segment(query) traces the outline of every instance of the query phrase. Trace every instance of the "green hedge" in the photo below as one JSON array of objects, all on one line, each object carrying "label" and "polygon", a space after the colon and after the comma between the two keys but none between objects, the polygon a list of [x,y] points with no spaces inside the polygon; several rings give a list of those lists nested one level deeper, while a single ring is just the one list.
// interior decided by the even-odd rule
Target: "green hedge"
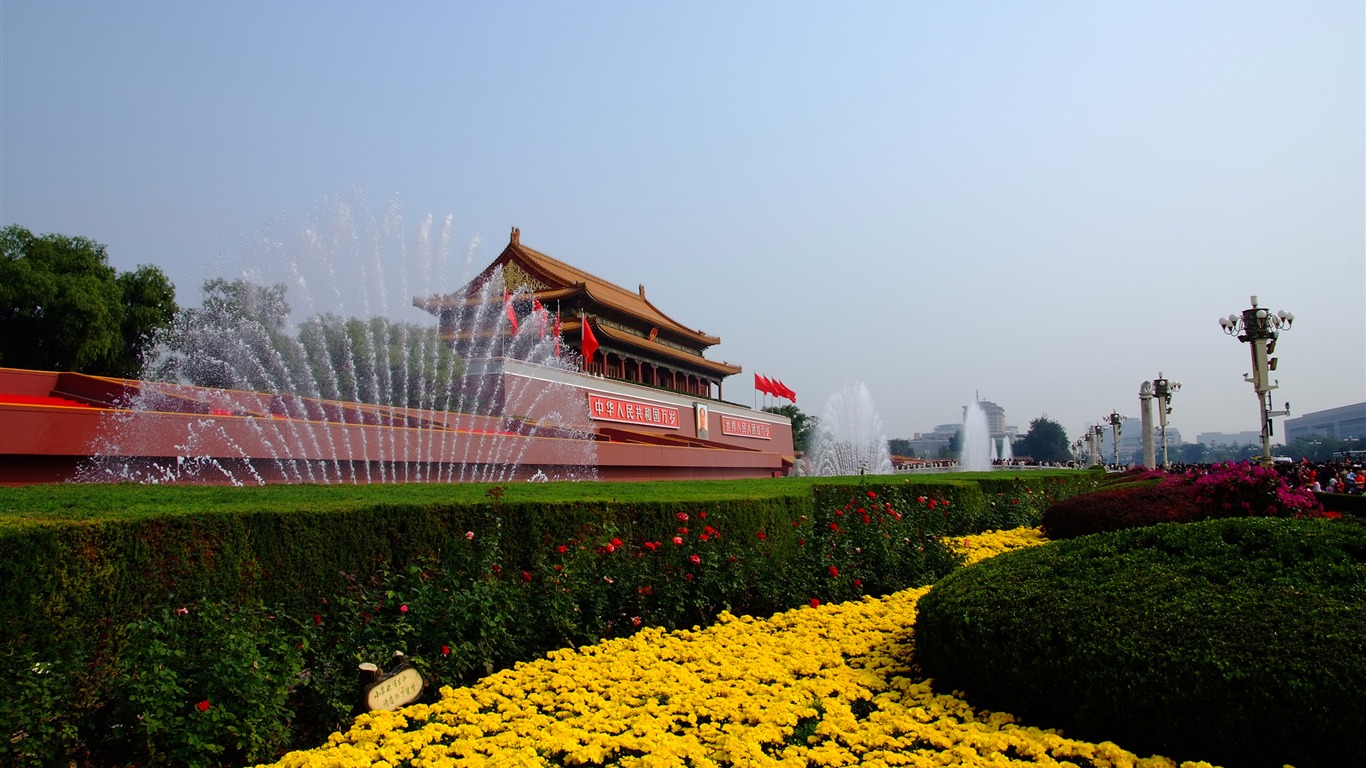
[{"label": "green hedge", "polygon": [[1061,727],[1072,736],[1094,741],[1113,740],[1134,751],[1238,766],[1331,766],[1366,750],[1366,559],[1366,526],[1335,520],[1225,519],[1097,534],[1004,555],[947,576],[919,603],[914,660],[942,687],[964,691],[975,704],[1016,714],[1041,727]]},{"label": "green hedge", "polygon": [[[0,764],[33,766],[70,758],[86,765],[217,765],[265,758],[286,747],[314,743],[345,723],[355,705],[355,664],[401,650],[422,669],[434,697],[439,684],[457,684],[552,648],[632,632],[636,622],[666,626],[704,624],[722,610],[766,614],[812,600],[837,601],[928,583],[955,566],[938,537],[1037,520],[1037,498],[1011,477],[984,495],[978,476],[882,476],[874,478],[638,483],[226,488],[119,486],[50,486],[0,490],[0,584],[0,656],[7,664],[0,686]],[[1093,483],[1088,473],[1037,474],[1053,493],[1082,492]],[[289,700],[243,699],[235,691],[282,689]],[[202,713],[193,708],[200,701],[217,702]]]},{"label": "green hedge", "polygon": [[1353,517],[1366,519],[1366,494],[1315,493],[1315,497],[1322,505],[1325,511],[1334,512]]}]

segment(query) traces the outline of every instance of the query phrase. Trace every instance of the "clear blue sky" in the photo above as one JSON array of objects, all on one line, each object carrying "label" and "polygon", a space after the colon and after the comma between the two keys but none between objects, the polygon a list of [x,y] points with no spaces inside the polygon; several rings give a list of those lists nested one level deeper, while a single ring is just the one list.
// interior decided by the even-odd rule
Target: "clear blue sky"
[{"label": "clear blue sky", "polygon": [[[1258,429],[1247,346],[1223,335],[1216,319],[1247,307],[1250,295],[1298,317],[1279,345],[1279,395],[1297,414],[1366,400],[1366,13],[1360,0],[1335,2],[441,3],[82,3],[6,0],[0,8],[0,222],[105,242],[118,269],[154,263],[175,281],[182,305],[196,304],[205,277],[250,274],[270,279],[300,251],[298,231],[311,226],[310,259],[328,253],[344,280],[362,275],[333,242],[340,202],[388,234],[365,281],[383,278],[391,309],[430,289],[448,288],[495,257],[516,225],[524,243],[629,288],[644,283],[650,300],[680,321],[723,339],[709,354],[745,367],[725,388],[726,398],[751,404],[753,371],[779,378],[798,393],[800,408],[817,416],[846,380],[865,381],[891,438],[954,422],[977,391],[1022,428],[1044,413],[1074,436],[1114,409],[1137,416],[1139,383],[1162,372],[1183,382],[1171,419],[1184,434]],[[291,303],[329,309],[292,281]]]}]

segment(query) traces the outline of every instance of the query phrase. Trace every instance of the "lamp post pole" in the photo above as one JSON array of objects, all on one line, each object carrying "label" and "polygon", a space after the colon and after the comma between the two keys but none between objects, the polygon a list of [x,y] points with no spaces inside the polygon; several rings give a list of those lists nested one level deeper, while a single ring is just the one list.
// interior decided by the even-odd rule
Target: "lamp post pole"
[{"label": "lamp post pole", "polygon": [[1257,296],[1252,295],[1250,308],[1219,319],[1219,323],[1226,334],[1250,345],[1253,368],[1251,376],[1245,375],[1245,381],[1253,384],[1258,399],[1261,424],[1262,456],[1261,463],[1266,466],[1272,466],[1270,442],[1273,432],[1272,417],[1289,415],[1289,404],[1281,411],[1273,411],[1271,391],[1278,388],[1278,379],[1274,383],[1269,377],[1270,372],[1275,371],[1277,359],[1272,357],[1280,331],[1290,329],[1295,316],[1283,310],[1275,313],[1258,306]]},{"label": "lamp post pole", "polygon": [[1181,388],[1181,383],[1167,380],[1160,371],[1158,377],[1152,381],[1154,394],[1158,401],[1159,426],[1162,452],[1162,466],[1165,468],[1169,466],[1168,453],[1168,445],[1166,432],[1167,416],[1171,413],[1170,400],[1172,394]]},{"label": "lamp post pole", "polygon": [[1153,441],[1152,416],[1153,382],[1145,381],[1141,383],[1139,392],[1141,428],[1142,432],[1142,447],[1143,467],[1152,468],[1156,466],[1154,446]]},{"label": "lamp post pole", "polygon": [[1112,434],[1113,458],[1116,469],[1120,468],[1121,464],[1119,452],[1119,446],[1123,417],[1113,410],[1107,418],[1108,422],[1111,426]]}]

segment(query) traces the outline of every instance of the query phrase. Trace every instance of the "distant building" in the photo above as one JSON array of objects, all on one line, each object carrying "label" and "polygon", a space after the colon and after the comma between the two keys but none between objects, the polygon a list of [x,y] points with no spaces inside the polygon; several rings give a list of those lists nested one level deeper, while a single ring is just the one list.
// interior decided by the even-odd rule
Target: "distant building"
[{"label": "distant building", "polygon": [[917,457],[928,458],[938,458],[942,452],[947,452],[954,437],[963,426],[959,423],[937,425],[930,433],[916,433],[913,438],[908,441]]},{"label": "distant building", "polygon": [[[1005,410],[994,402],[977,400],[977,404],[982,410],[986,417],[988,431],[992,437],[1000,437],[1006,433]],[[965,420],[968,406],[963,406]]]},{"label": "distant building", "polygon": [[1296,439],[1316,435],[1341,439],[1366,439],[1366,402],[1308,413],[1302,416],[1288,419],[1284,426],[1284,436],[1287,443]]},{"label": "distant building", "polygon": [[[1140,418],[1125,416],[1121,424],[1119,448],[1119,455],[1124,463],[1141,463],[1143,447],[1142,422]],[[1179,429],[1169,423],[1165,429],[1169,456],[1183,443]],[[1102,453],[1107,463],[1114,463],[1114,444],[1110,429],[1107,425],[1103,440]],[[1162,433],[1160,424],[1154,423],[1152,431],[1157,461],[1161,461]]]},{"label": "distant building", "polygon": [[[949,450],[951,442],[962,428],[963,423],[955,423],[936,425],[929,433],[916,433],[909,442],[917,457],[928,458],[936,458]],[[989,436],[996,442],[1003,438],[1013,442],[1019,437],[1018,426],[1006,424],[1005,410],[994,402],[977,400],[977,402],[985,414]],[[967,406],[963,406],[963,416],[966,420]]]},{"label": "distant building", "polygon": [[1207,446],[1224,445],[1260,445],[1261,439],[1261,431],[1244,431],[1235,433],[1209,432],[1197,434],[1197,443]]}]

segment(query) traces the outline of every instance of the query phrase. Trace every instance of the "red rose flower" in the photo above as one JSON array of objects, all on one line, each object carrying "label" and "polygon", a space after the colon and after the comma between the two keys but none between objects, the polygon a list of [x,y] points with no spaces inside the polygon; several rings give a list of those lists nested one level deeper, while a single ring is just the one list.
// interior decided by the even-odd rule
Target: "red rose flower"
[{"label": "red rose flower", "polygon": [[689,560],[694,564],[700,564],[701,560],[700,555],[696,554],[691,554]]},{"label": "red rose flower", "polygon": [[197,710],[203,712],[208,711],[211,705],[210,701],[206,699],[195,705]]}]

